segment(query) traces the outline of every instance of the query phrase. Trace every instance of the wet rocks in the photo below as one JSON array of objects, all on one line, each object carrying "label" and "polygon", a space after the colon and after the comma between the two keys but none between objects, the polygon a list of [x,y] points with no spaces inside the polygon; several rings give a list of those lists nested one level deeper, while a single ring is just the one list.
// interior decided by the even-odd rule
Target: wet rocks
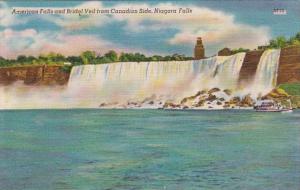
[{"label": "wet rocks", "polygon": [[241,101],[240,97],[234,97],[229,100],[229,104],[237,104]]},{"label": "wet rocks", "polygon": [[210,94],[209,93],[208,99],[207,97],[206,101],[210,101],[211,102],[217,99],[216,95]]},{"label": "wet rocks", "polygon": [[182,99],[180,103],[180,106],[185,108],[186,109],[223,109],[225,105],[225,101],[229,101],[230,97],[230,96],[227,95],[231,93],[231,90],[228,89],[224,91],[218,88],[210,88],[212,89],[199,91],[194,95]]},{"label": "wet rocks", "polygon": [[199,96],[204,94],[208,91],[204,90],[200,90],[202,91],[198,91],[195,95],[188,97],[182,99],[180,103],[183,104],[187,103],[188,101],[192,101],[193,100]]},{"label": "wet rocks", "polygon": [[[114,105],[110,103],[104,103],[100,104],[100,107],[106,108],[106,107],[127,108],[141,108],[164,109],[223,109],[242,108],[246,108],[253,107],[256,101],[251,98],[250,94],[241,97],[232,95],[232,91],[229,89],[210,88],[212,89],[198,91],[198,92],[191,96],[185,97],[180,100],[176,100],[173,96],[167,95],[161,96],[163,95],[158,96],[154,94],[139,101],[137,100],[129,100],[123,104]],[[281,97],[287,95],[282,92],[277,90],[275,95],[271,93],[272,96]]]},{"label": "wet rocks", "polygon": [[166,102],[163,106],[164,109],[168,109],[169,108],[173,109],[175,108],[179,108],[182,106],[171,102]]},{"label": "wet rocks", "polygon": [[227,94],[229,97],[232,93],[232,91],[228,89],[224,89],[223,92]]},{"label": "wet rocks", "polygon": [[108,103],[102,103],[98,106],[101,108],[109,108],[116,107],[118,104],[118,102],[112,102]]},{"label": "wet rocks", "polygon": [[243,98],[239,104],[240,107],[253,107],[255,103],[255,102],[251,97],[249,93],[248,95],[247,95]]},{"label": "wet rocks", "polygon": [[210,94],[220,91],[220,89],[218,88],[213,88],[209,90],[208,93],[209,94]]},{"label": "wet rocks", "polygon": [[205,102],[205,100],[199,100],[199,101],[196,105],[195,103],[195,107],[200,107],[204,106]]}]

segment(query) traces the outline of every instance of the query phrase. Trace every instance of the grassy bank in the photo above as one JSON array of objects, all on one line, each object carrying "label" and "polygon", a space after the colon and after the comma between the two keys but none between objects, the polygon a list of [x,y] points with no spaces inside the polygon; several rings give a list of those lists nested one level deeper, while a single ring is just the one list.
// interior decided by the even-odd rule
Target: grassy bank
[{"label": "grassy bank", "polygon": [[280,88],[278,89],[283,89],[284,91],[290,95],[290,99],[292,103],[292,107],[295,108],[300,108],[300,83],[285,83],[287,84],[282,84],[278,86]]},{"label": "grassy bank", "polygon": [[283,89],[286,92],[290,95],[297,96],[297,95],[300,96],[300,83],[291,83],[289,84],[283,84],[279,85],[279,88]]}]

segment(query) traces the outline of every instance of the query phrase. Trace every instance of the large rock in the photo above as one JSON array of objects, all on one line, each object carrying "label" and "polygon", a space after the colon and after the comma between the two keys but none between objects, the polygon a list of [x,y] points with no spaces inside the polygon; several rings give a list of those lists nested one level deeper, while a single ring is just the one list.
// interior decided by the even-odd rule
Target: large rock
[{"label": "large rock", "polygon": [[209,90],[208,93],[209,94],[210,94],[220,91],[220,89],[218,88],[213,88]]},{"label": "large rock", "polygon": [[206,98],[206,101],[212,102],[213,101],[217,99],[218,98],[214,95],[212,94],[208,94],[210,95]]}]

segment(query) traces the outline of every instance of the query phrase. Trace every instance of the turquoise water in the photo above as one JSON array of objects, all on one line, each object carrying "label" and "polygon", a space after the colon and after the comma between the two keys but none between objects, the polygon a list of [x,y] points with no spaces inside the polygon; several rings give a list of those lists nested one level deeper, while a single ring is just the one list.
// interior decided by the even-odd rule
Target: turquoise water
[{"label": "turquoise water", "polygon": [[290,114],[272,113],[256,113],[252,111],[176,111],[154,110],[35,110],[27,111],[0,111],[0,190],[34,190],[66,189],[99,190],[160,189],[164,190],[223,189],[266,189],[270,190],[279,189],[300,189],[300,110]]}]

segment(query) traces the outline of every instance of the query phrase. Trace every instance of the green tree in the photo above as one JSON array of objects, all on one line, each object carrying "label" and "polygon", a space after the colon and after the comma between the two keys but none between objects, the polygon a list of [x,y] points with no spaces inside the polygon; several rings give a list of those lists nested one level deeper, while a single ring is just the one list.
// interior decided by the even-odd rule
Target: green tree
[{"label": "green tree", "polygon": [[300,45],[300,40],[299,40],[295,38],[294,38],[290,40],[289,44],[292,45]]},{"label": "green tree", "polygon": [[0,66],[3,66],[1,67],[6,66],[8,65],[8,60],[7,60],[0,56]]},{"label": "green tree", "polygon": [[112,62],[117,62],[118,60],[118,56],[116,52],[112,50],[111,50],[105,54],[104,57],[108,59]]},{"label": "green tree", "polygon": [[230,51],[234,54],[242,52],[247,52],[251,50],[243,48],[237,48],[239,49],[234,49]]},{"label": "green tree", "polygon": [[93,51],[84,51],[86,52],[82,52],[80,56],[83,64],[92,64],[95,58],[95,52]]},{"label": "green tree", "polygon": [[46,62],[48,59],[46,55],[42,54],[40,56],[39,54],[38,60],[42,62]]},{"label": "green tree", "polygon": [[145,61],[146,60],[146,56],[140,53],[135,53],[134,56],[134,60],[132,60],[138,62]]},{"label": "green tree", "polygon": [[280,36],[275,39],[270,41],[270,47],[273,48],[282,48],[286,46],[287,45],[287,41],[285,37],[284,36]]},{"label": "green tree", "polygon": [[28,56],[27,59],[28,62],[32,63],[34,61],[32,60],[36,60],[37,59],[33,56]]},{"label": "green tree", "polygon": [[130,61],[127,53],[124,53],[122,52],[119,58],[119,61],[124,62],[129,62]]},{"label": "green tree", "polygon": [[26,62],[27,61],[27,57],[24,55],[19,55],[17,58],[17,62],[22,63]]},{"label": "green tree", "polygon": [[61,54],[52,52],[47,55],[47,60],[50,62],[55,62],[53,63],[60,62],[64,62],[66,60],[64,56]]},{"label": "green tree", "polygon": [[79,65],[83,64],[81,57],[77,56],[70,56],[66,58],[67,61],[71,63],[73,64],[71,65]]}]

